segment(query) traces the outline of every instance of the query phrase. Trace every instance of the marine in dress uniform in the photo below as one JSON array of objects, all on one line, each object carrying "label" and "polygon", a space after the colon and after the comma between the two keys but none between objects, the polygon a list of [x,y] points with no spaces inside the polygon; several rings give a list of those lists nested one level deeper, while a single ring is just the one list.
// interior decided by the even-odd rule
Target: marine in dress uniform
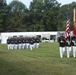
[{"label": "marine in dress uniform", "polygon": [[60,52],[60,56],[62,59],[64,54],[65,48],[65,37],[63,36],[59,36],[61,37],[58,37],[59,46]]},{"label": "marine in dress uniform", "polygon": [[25,49],[25,42],[26,44],[25,39],[23,36],[22,41],[22,49]]},{"label": "marine in dress uniform", "polygon": [[73,57],[76,57],[76,37],[74,35],[72,38],[71,44],[73,47]]},{"label": "marine in dress uniform", "polygon": [[40,47],[39,46],[39,43],[40,41],[38,37],[36,37],[36,48]]},{"label": "marine in dress uniform", "polygon": [[26,37],[26,48],[29,49],[29,37]]},{"label": "marine in dress uniform", "polygon": [[15,44],[14,45],[14,49],[18,49],[18,39],[17,36],[14,40]]},{"label": "marine in dress uniform", "polygon": [[15,45],[14,39],[12,36],[11,41],[11,49],[14,49],[14,43]]},{"label": "marine in dress uniform", "polygon": [[36,44],[37,46],[36,41],[36,37],[34,37],[33,40],[34,44],[34,48],[36,48]]},{"label": "marine in dress uniform", "polygon": [[29,39],[30,49],[32,50],[34,47],[34,39],[32,38]]},{"label": "marine in dress uniform", "polygon": [[18,39],[18,48],[21,49],[22,47],[22,40],[20,36]]},{"label": "marine in dress uniform", "polygon": [[12,48],[10,48],[11,46],[11,41],[9,37],[7,40],[8,50]]},{"label": "marine in dress uniform", "polygon": [[65,47],[66,45],[67,54],[67,58],[71,57],[70,56],[71,46],[71,40],[70,35],[66,38]]}]

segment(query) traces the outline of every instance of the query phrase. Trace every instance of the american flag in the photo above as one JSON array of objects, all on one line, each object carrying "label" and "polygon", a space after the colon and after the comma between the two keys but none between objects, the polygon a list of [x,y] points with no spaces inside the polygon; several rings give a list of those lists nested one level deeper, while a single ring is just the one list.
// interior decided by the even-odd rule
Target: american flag
[{"label": "american flag", "polygon": [[69,35],[70,27],[70,11],[68,9],[67,13],[67,17],[66,28],[65,37],[66,39]]}]

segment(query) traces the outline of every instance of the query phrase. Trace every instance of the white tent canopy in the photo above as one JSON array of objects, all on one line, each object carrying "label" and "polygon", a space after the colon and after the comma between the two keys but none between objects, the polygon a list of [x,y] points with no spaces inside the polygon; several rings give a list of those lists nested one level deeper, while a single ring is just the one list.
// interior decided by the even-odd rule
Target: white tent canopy
[{"label": "white tent canopy", "polygon": [[49,35],[47,34],[52,35],[57,35],[57,32],[8,32],[4,33],[1,33],[1,42],[2,44],[6,44],[8,36],[9,37],[18,36],[16,37],[22,36],[27,37],[25,36],[30,37],[31,37],[39,35],[43,36],[41,35]]}]

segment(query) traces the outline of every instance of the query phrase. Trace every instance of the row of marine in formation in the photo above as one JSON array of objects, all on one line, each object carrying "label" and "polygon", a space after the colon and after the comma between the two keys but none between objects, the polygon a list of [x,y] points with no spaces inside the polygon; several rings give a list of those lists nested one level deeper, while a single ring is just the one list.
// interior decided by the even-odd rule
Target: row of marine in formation
[{"label": "row of marine in formation", "polygon": [[38,48],[39,47],[40,39],[37,37],[8,37],[7,42],[8,50],[11,49],[31,49],[32,50],[34,48]]}]

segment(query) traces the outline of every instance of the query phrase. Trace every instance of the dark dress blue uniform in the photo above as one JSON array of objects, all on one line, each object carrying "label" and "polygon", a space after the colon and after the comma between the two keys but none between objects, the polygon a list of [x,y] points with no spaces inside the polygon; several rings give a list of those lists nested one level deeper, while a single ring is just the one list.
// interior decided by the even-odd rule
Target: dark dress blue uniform
[{"label": "dark dress blue uniform", "polygon": [[74,35],[72,38],[71,45],[73,48],[73,57],[76,57],[76,37]]},{"label": "dark dress blue uniform", "polygon": [[7,40],[8,50],[12,48],[10,48],[11,40],[9,38]]},{"label": "dark dress blue uniform", "polygon": [[70,36],[66,38],[65,47],[66,45],[67,54],[67,58],[71,57],[70,56],[71,46],[71,40]]},{"label": "dark dress blue uniform", "polygon": [[64,54],[65,48],[65,40],[64,36],[59,36],[61,37],[58,37],[59,46],[60,50],[60,56],[62,59]]}]

